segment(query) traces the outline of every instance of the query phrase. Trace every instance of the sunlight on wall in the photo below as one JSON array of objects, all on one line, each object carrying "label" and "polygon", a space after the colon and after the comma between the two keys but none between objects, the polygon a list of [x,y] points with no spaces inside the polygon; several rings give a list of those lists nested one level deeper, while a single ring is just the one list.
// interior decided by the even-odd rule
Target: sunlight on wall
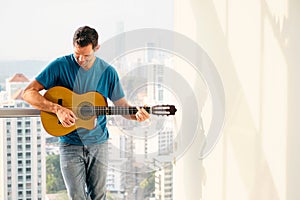
[{"label": "sunlight on wall", "polygon": [[[263,81],[263,97],[262,106],[263,110],[262,117],[262,139],[263,149],[270,168],[275,185],[279,195],[280,199],[284,199],[286,188],[286,173],[285,175],[286,167],[286,163],[281,161],[286,161],[286,132],[287,128],[286,125],[287,117],[286,113],[287,109],[287,67],[288,67],[281,49],[281,45],[278,41],[272,27],[272,23],[269,18],[265,18],[264,22],[264,50],[263,54],[264,60],[263,64],[264,68],[262,72],[264,76]],[[280,17],[281,19],[287,14],[281,10],[278,10],[278,6],[283,8],[286,6],[278,5],[284,1],[274,1],[275,8],[274,13],[274,18]],[[271,4],[269,2],[269,8],[271,8]],[[281,22],[280,28],[282,26]]]},{"label": "sunlight on wall", "polygon": [[174,17],[174,28],[175,30],[177,29],[181,31],[178,31],[184,34],[185,32],[186,34],[190,39],[195,40],[196,38],[197,31],[196,30],[197,24],[196,17],[195,19],[192,15],[192,4],[187,3],[183,1],[175,0],[174,1],[174,8],[175,12]]},{"label": "sunlight on wall", "polygon": [[236,75],[240,84],[239,84],[246,99],[250,111],[256,127],[254,128],[258,129],[259,123],[259,107],[260,77],[260,52],[261,54],[260,45],[260,7],[258,1],[228,1],[228,39],[227,37],[229,51],[232,58],[233,64],[235,67]]},{"label": "sunlight on wall", "polygon": [[[215,1],[194,0],[186,1],[175,0],[175,30],[196,41],[212,59],[219,71],[225,88],[226,102],[226,117],[223,138],[208,157],[204,159],[202,165],[203,169],[194,172],[196,177],[201,177],[201,180],[191,179],[192,180],[183,179],[186,173],[184,169],[200,161],[188,159],[194,147],[179,162],[174,171],[180,174],[180,182],[173,181],[175,190],[174,195],[176,199],[204,199],[226,199],[234,200],[247,199],[251,200],[280,199],[285,199],[286,193],[286,154],[287,70],[287,65],[282,48],[289,41],[285,40],[279,40],[278,35],[284,28],[284,21],[288,15],[287,0],[275,0],[235,1],[231,0]],[[201,192],[201,196],[195,192],[187,190],[186,181],[190,181],[187,185],[195,185]],[[175,189],[181,186],[186,190],[185,194]],[[197,145],[196,141],[193,145]]]},{"label": "sunlight on wall", "polygon": [[227,35],[228,27],[228,18],[227,14],[228,8],[227,1],[225,0],[213,0],[214,4],[213,2],[216,12],[216,14],[224,35]]},{"label": "sunlight on wall", "polygon": [[235,146],[228,145],[227,156],[227,173],[225,185],[225,189],[223,199],[246,199],[249,195],[249,189],[245,183],[244,182],[243,177],[245,176],[240,168],[241,164],[239,163],[242,162],[238,159],[236,159],[236,150]]},{"label": "sunlight on wall", "polygon": [[283,28],[284,21],[288,16],[288,1],[286,0],[265,0],[266,4],[269,9],[270,13],[275,19],[276,23],[278,23],[280,27],[281,32],[282,31],[284,27]]}]

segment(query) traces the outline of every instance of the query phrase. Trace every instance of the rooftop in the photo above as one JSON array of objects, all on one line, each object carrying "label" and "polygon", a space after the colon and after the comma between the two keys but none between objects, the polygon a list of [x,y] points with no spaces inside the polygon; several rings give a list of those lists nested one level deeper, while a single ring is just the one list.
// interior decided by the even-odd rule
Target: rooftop
[{"label": "rooftop", "polygon": [[20,73],[16,73],[15,75],[8,80],[8,82],[30,82],[30,81],[24,74]]}]

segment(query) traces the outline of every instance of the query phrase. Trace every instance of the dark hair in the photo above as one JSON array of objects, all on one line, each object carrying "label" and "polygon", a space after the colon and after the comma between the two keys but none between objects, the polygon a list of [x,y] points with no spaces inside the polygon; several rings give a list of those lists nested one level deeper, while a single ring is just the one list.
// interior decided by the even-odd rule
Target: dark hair
[{"label": "dark hair", "polygon": [[77,44],[78,45],[81,47],[84,47],[90,45],[88,44],[92,44],[92,46],[93,50],[98,44],[98,34],[96,30],[88,26],[85,26],[78,28],[75,32],[73,39],[73,45]]}]

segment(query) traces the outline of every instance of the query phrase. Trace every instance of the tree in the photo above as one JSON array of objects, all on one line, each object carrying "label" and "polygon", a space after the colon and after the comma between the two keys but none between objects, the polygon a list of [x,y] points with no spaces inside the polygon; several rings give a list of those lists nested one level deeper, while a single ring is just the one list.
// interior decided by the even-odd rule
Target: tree
[{"label": "tree", "polygon": [[60,160],[59,155],[48,155],[46,159],[46,185],[47,193],[55,193],[59,191],[64,190],[66,189],[61,172],[60,167]]},{"label": "tree", "polygon": [[151,172],[148,177],[144,179],[144,180],[140,182],[140,186],[143,190],[144,188],[144,197],[149,197],[155,190],[155,172]]}]

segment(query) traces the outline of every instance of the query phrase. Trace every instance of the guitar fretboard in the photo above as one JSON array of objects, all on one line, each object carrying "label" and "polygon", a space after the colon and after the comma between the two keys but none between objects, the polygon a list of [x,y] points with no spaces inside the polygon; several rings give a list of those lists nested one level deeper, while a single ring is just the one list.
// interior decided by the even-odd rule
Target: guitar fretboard
[{"label": "guitar fretboard", "polygon": [[[80,110],[81,114],[85,116],[94,115],[130,115],[134,114],[138,111],[136,107],[129,107],[111,106],[95,106],[93,107],[88,106],[84,107],[81,107]],[[151,114],[151,107],[143,107],[147,112]]]}]

